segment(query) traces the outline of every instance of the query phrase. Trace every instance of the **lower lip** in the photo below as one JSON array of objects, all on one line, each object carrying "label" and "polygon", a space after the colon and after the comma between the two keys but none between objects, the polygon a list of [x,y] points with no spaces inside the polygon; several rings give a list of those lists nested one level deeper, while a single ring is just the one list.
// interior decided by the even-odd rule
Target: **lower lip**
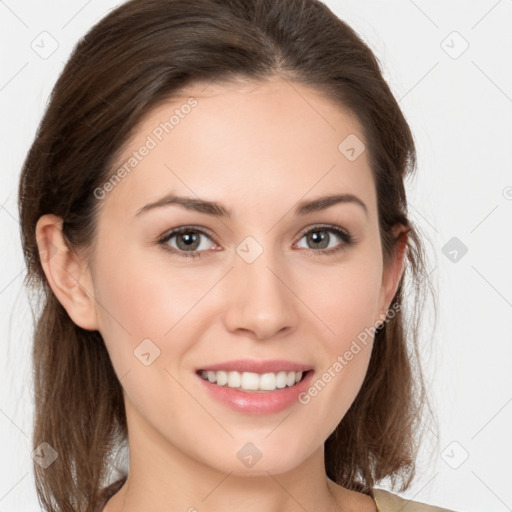
[{"label": "lower lip", "polygon": [[312,378],[314,372],[310,370],[306,374],[302,380],[293,386],[266,392],[248,392],[240,391],[226,386],[219,386],[208,381],[198,375],[198,377],[211,395],[217,400],[235,411],[247,414],[270,414],[282,411],[298,401],[298,396],[307,389]]}]

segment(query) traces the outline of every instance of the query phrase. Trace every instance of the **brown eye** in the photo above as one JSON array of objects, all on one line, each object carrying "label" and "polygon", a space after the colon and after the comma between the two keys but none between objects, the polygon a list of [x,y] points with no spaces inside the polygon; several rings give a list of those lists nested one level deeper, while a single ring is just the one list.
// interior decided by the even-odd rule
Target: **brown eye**
[{"label": "brown eye", "polygon": [[306,239],[308,244],[312,244],[313,248],[320,249],[324,249],[328,247],[331,238],[332,238],[330,234],[325,230],[316,230],[310,232],[306,235]]},{"label": "brown eye", "polygon": [[196,228],[189,227],[186,227],[173,230],[161,238],[158,243],[164,246],[165,249],[184,257],[197,257],[202,256],[202,253],[207,251],[211,245],[216,246],[213,242],[210,244],[204,240],[211,240],[210,236],[203,231]]},{"label": "brown eye", "polygon": [[[312,249],[316,252],[325,253],[333,253],[343,249],[355,242],[355,239],[346,231],[336,226],[318,226],[303,233],[301,240],[306,239],[306,249]],[[336,243],[336,238],[338,239],[338,243]],[[340,244],[339,240],[343,241]]]},{"label": "brown eye", "polygon": [[201,234],[197,234],[196,232],[183,232],[176,235],[176,243],[179,249],[188,251],[189,250],[195,250],[199,247]]}]

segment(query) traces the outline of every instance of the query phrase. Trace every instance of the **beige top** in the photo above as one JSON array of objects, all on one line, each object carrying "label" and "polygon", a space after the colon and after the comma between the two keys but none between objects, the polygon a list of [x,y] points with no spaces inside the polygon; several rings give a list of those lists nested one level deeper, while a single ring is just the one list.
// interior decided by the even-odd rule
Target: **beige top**
[{"label": "beige top", "polygon": [[378,512],[455,512],[444,508],[438,507],[415,501],[412,501],[401,497],[391,492],[381,489],[373,488],[371,492],[377,507]]},{"label": "beige top", "polygon": [[[381,489],[373,488],[369,491],[376,504],[377,512],[455,512],[447,509],[429,505],[415,501],[408,500],[388,491]],[[102,500],[97,512],[102,512],[106,503],[111,496],[117,492],[125,481],[124,478],[115,482],[103,490]]]}]

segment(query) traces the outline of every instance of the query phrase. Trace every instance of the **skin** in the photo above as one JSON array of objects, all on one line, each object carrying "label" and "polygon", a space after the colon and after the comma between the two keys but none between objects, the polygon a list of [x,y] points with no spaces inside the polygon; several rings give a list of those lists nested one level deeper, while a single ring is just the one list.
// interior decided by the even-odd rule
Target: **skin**
[{"label": "skin", "polygon": [[[376,325],[390,305],[403,270],[403,244],[386,269],[383,264],[377,213],[376,193],[366,150],[352,162],[337,147],[350,133],[365,141],[359,124],[348,112],[312,88],[276,78],[263,83],[195,84],[181,96],[151,111],[124,148],[122,162],[143,144],[155,128],[193,95],[199,103],[101,202],[96,245],[90,260],[77,251],[70,253],[62,237],[59,217],[43,215],[36,226],[41,252],[53,244],[58,252],[43,265],[52,289],[76,325],[100,331],[124,391],[129,434],[130,472],[127,483],[109,500],[104,512],[195,510],[203,512],[232,510],[233,502],[244,511],[376,511],[372,498],[337,485],[325,475],[323,444],[353,402],[365,378],[373,344],[373,338],[308,405],[297,404],[276,414],[250,415],[233,411],[209,397],[194,372],[200,366],[239,358],[286,359],[311,365],[319,378],[367,327]],[[233,219],[223,219],[171,205],[135,216],[138,209],[170,192],[219,202],[233,211]],[[172,228],[192,225],[206,229],[212,237],[201,235],[200,258],[186,258],[166,250],[155,241]],[[367,205],[367,213],[355,203],[341,203],[303,217],[293,214],[296,202],[336,193],[353,193]],[[338,253],[324,254],[303,233],[325,222],[348,230],[358,241],[349,246],[333,232],[319,230],[330,238],[329,247],[343,247]],[[237,254],[236,247],[249,235],[261,245],[263,253],[251,264]],[[132,352],[147,337],[159,348],[161,354],[147,367]],[[249,469],[235,455],[249,441],[263,454],[260,460]],[[166,244],[185,251],[177,236]]]}]

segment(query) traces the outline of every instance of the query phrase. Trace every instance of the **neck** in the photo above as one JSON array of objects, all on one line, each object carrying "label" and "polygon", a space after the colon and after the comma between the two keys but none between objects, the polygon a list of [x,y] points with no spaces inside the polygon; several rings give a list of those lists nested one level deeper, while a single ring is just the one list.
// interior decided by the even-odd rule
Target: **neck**
[{"label": "neck", "polygon": [[192,512],[225,512],[233,510],[233,505],[245,512],[297,512],[307,510],[322,510],[326,512],[343,512],[350,509],[347,502],[352,498],[351,492],[335,484],[325,474],[323,445],[297,466],[289,471],[276,474],[266,471],[255,472],[250,474],[238,474],[234,471],[223,472],[188,455],[153,430],[134,425],[129,422],[129,442],[130,464],[128,478],[122,487],[107,503],[102,512],[139,512],[146,509],[155,512],[183,511]]}]

